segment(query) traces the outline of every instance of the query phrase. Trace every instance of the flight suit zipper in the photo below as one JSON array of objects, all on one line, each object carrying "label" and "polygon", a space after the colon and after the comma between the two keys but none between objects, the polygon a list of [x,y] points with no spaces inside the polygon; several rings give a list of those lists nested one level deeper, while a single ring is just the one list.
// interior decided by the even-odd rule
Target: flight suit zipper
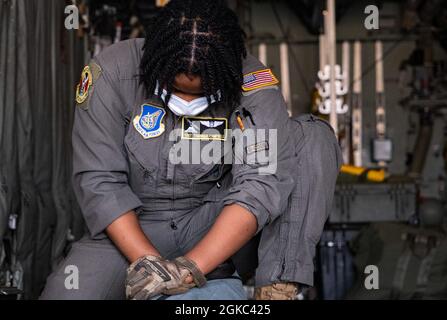
[{"label": "flight suit zipper", "polygon": [[281,223],[279,229],[279,240],[280,250],[278,260],[278,264],[279,270],[276,276],[276,280],[281,281],[282,278],[285,272],[286,266],[286,249],[288,246],[288,242],[287,240],[289,235],[287,234],[282,234],[286,232],[288,233],[290,230],[290,225],[286,225],[285,223]]},{"label": "flight suit zipper", "polygon": [[[175,211],[175,172],[176,170],[175,165],[172,165],[172,176],[172,181],[171,179],[172,186],[172,194],[171,211]],[[175,115],[173,115],[173,120],[172,131],[174,131],[181,120],[182,118]],[[177,227],[172,218],[171,221],[171,227],[173,230],[177,230]],[[169,154],[173,149],[173,147],[179,143],[179,139],[177,137],[177,141],[172,145],[170,151],[169,149]],[[170,159],[168,158],[168,167],[172,164],[169,163]]]},{"label": "flight suit zipper", "polygon": [[[291,227],[289,223],[283,221],[283,217],[281,217],[279,228],[279,242],[280,250],[278,260],[278,264],[279,270],[276,279],[279,281],[281,281],[283,277],[286,270],[287,251],[290,245],[291,239],[290,235]],[[292,209],[290,200],[287,208],[287,212],[290,212]]]}]

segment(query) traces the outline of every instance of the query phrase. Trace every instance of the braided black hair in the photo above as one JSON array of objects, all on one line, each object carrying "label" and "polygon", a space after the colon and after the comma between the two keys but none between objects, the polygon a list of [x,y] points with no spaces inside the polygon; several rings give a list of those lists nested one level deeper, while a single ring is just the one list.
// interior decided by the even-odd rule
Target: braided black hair
[{"label": "braided black hair", "polygon": [[239,24],[236,14],[222,0],[172,0],[169,4],[161,10],[159,14],[146,29],[146,39],[143,57],[141,63],[141,79],[148,94],[156,91],[158,81],[159,86],[158,95],[162,95],[162,88],[166,88],[167,92],[166,102],[168,102],[172,94],[175,77],[182,73],[201,77],[204,94],[211,104],[211,96],[221,95],[221,101],[231,108],[235,107],[240,103],[243,78],[242,63],[247,54],[245,43],[246,36]]}]

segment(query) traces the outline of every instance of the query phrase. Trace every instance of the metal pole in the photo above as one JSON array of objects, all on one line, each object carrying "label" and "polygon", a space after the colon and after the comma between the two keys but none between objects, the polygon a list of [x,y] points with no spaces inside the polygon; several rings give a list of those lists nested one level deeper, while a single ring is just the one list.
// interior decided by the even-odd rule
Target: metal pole
[{"label": "metal pole", "polygon": [[267,66],[268,62],[268,58],[267,47],[266,43],[263,42],[259,44],[259,58],[260,62]]},{"label": "metal pole", "polygon": [[327,51],[326,46],[326,38],[325,34],[321,34],[319,37],[319,41],[320,59],[320,70],[323,71],[325,67],[328,63]]},{"label": "metal pole", "polygon": [[[342,85],[344,90],[348,90],[346,97],[345,104],[350,107],[350,74],[351,68],[350,69],[351,60],[351,47],[350,43],[346,41],[347,42],[343,42],[342,49],[342,67],[344,79]],[[343,150],[343,156],[345,163],[350,163],[351,157],[351,141],[349,133],[351,131],[350,120],[350,113],[348,112],[342,116],[343,122],[344,137],[341,145]]]},{"label": "metal pole", "polygon": [[343,42],[342,49],[342,64],[343,72],[344,76],[345,76],[343,85],[344,87],[349,86],[350,82],[350,75],[351,67],[350,69],[351,59],[351,47],[350,43],[346,41],[347,42]]},{"label": "metal pole", "polygon": [[338,122],[336,102],[337,97],[336,94],[336,77],[335,73],[336,59],[336,33],[335,10],[335,0],[327,0],[327,12],[325,16],[325,20],[327,21],[326,26],[327,26],[326,31],[328,48],[330,71],[330,98],[331,104],[330,123],[338,137]]},{"label": "metal pole", "polygon": [[[386,138],[386,120],[385,101],[384,78],[384,73],[383,50],[383,45],[381,41],[376,41],[375,46],[376,75],[376,135],[378,140],[382,140]],[[387,163],[384,161],[379,161],[379,167],[386,167]]]},{"label": "metal pole", "polygon": [[376,90],[377,108],[376,112],[377,120],[377,134],[378,138],[385,138],[386,134],[386,115],[385,111],[384,90],[384,78],[383,55],[383,45],[381,41],[377,41],[375,44],[376,73]]},{"label": "metal pole", "polygon": [[362,139],[362,75],[362,44],[359,40],[354,43],[354,69],[353,71],[354,75],[352,109],[352,136],[353,154],[354,166],[362,167],[363,163],[362,158],[362,152],[363,148]]},{"label": "metal pole", "polygon": [[285,99],[288,108],[289,114],[289,116],[292,116],[291,92],[290,76],[289,57],[289,48],[288,44],[284,42],[280,46],[281,73],[282,85],[282,93]]}]

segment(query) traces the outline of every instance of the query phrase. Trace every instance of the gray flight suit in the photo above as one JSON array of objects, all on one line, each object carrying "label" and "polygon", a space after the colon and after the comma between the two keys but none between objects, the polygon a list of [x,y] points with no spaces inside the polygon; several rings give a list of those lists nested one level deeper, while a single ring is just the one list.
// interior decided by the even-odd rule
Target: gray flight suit
[{"label": "gray flight suit", "polygon": [[[85,218],[90,234],[74,245],[66,259],[49,278],[41,299],[123,299],[127,262],[103,232],[114,221],[128,211],[135,210],[145,233],[165,258],[171,259],[187,253],[206,235],[225,205],[237,204],[249,210],[257,219],[259,232],[268,224],[276,220],[287,207],[289,197],[296,183],[292,175],[292,171],[297,162],[293,139],[289,133],[290,123],[284,100],[278,88],[274,86],[244,94],[238,111],[242,114],[244,109],[250,113],[251,119],[244,119],[245,129],[277,129],[277,139],[270,141],[270,135],[264,135],[262,143],[243,149],[242,162],[234,165],[216,164],[173,164],[170,158],[177,148],[197,141],[174,137],[170,134],[178,130],[182,131],[183,121],[172,113],[157,97],[147,97],[138,77],[144,39],[126,41],[112,46],[95,58],[90,65],[93,72],[94,83],[90,90],[88,99],[77,107],[73,135],[74,159],[74,189]],[[157,137],[146,139],[137,131],[134,122],[142,113],[142,106],[146,103],[165,110],[166,114],[163,120],[165,132]],[[227,119],[229,129],[240,129],[235,110],[231,110],[222,104],[216,103],[199,116],[206,119]],[[268,175],[260,175],[258,171],[268,164],[260,161],[248,162],[258,150],[265,149],[266,144],[277,147],[276,171]],[[65,289],[65,281],[73,265],[79,273],[79,288],[74,290]],[[244,62],[244,74],[266,68],[250,55]],[[216,140],[199,142],[201,150],[212,144],[223,148],[224,142]],[[228,151],[223,150],[221,155],[227,155]]]},{"label": "gray flight suit", "polygon": [[292,173],[297,183],[289,199],[287,210],[276,220],[264,228],[258,250],[259,267],[256,271],[256,285],[260,287],[269,285],[273,283],[297,283],[310,286],[314,286],[314,262],[317,244],[320,240],[325,223],[331,213],[336,183],[343,162],[341,150],[333,130],[328,123],[312,115],[303,115],[291,120],[290,134],[295,140],[294,146],[297,157],[297,163]]}]

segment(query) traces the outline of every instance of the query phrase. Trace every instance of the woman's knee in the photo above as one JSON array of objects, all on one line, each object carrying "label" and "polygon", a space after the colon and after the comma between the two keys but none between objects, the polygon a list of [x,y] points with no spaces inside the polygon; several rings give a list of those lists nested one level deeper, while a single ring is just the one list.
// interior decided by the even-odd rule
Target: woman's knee
[{"label": "woman's knee", "polygon": [[93,242],[80,242],[75,244],[67,257],[47,279],[47,283],[40,298],[42,300],[103,300],[110,299],[114,300],[125,299],[125,285],[126,269],[128,264],[124,257],[113,247]]}]

